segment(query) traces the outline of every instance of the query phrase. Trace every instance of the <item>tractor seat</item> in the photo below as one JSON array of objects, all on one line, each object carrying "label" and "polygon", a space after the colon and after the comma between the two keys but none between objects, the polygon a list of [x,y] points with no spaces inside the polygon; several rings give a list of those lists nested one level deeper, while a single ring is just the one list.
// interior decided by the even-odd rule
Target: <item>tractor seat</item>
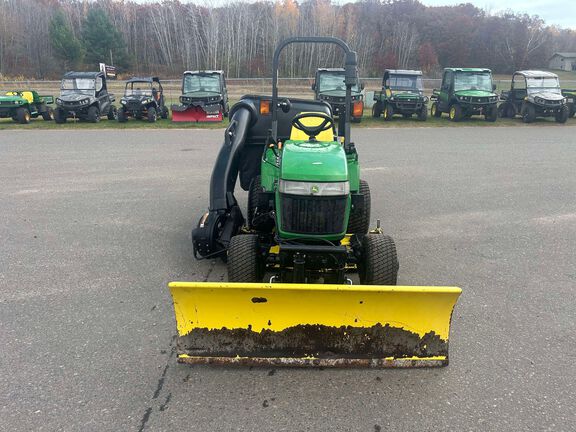
[{"label": "tractor seat", "polygon": [[[305,132],[300,130],[293,126],[291,126],[290,140],[295,141],[306,141],[310,138]],[[329,129],[321,132],[316,136],[316,140],[322,142],[331,142],[336,141],[334,131]],[[304,118],[300,121],[306,126],[319,126],[324,120],[324,118],[320,117],[317,118],[311,117],[309,118]]]},{"label": "tractor seat", "polygon": [[26,100],[31,104],[34,102],[34,97],[32,92],[30,91],[24,91],[21,93],[21,97]]}]

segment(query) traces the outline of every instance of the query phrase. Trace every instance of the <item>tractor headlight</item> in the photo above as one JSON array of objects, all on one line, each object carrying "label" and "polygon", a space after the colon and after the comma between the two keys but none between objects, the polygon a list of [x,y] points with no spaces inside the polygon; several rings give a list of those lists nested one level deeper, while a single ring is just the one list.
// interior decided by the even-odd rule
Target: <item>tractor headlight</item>
[{"label": "tractor headlight", "polygon": [[348,195],[350,190],[348,182],[304,182],[284,180],[280,180],[279,185],[279,189],[280,193],[296,195],[335,196]]}]

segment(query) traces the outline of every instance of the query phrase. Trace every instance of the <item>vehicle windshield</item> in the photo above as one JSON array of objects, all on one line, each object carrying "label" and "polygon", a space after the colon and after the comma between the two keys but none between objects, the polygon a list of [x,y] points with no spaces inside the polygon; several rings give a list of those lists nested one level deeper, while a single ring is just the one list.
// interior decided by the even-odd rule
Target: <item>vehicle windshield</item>
[{"label": "vehicle windshield", "polygon": [[62,80],[61,85],[61,95],[72,94],[77,94],[79,93],[89,95],[93,95],[95,92],[95,79],[91,78],[67,78]]},{"label": "vehicle windshield", "polygon": [[152,96],[152,86],[150,82],[127,82],[125,90],[125,96]]},{"label": "vehicle windshield", "polygon": [[186,74],[184,78],[183,87],[183,93],[206,92],[220,93],[220,80],[219,75],[198,75]]},{"label": "vehicle windshield", "polygon": [[390,75],[386,81],[386,85],[392,90],[402,91],[423,92],[423,83],[422,76],[418,75]]},{"label": "vehicle windshield", "polygon": [[[344,81],[345,76],[343,71],[341,72],[324,72],[319,74],[319,84],[318,91],[323,92],[339,90],[345,91],[346,89]],[[360,91],[357,85],[352,87],[352,91],[359,93]]]},{"label": "vehicle windshield", "polygon": [[489,92],[493,92],[492,85],[492,78],[491,73],[487,72],[456,72],[454,80],[454,91],[469,90],[480,90]]},{"label": "vehicle windshield", "polygon": [[557,77],[532,77],[530,78],[526,78],[526,82],[527,88],[529,92],[534,92],[545,91],[559,94],[561,93],[559,81]]}]

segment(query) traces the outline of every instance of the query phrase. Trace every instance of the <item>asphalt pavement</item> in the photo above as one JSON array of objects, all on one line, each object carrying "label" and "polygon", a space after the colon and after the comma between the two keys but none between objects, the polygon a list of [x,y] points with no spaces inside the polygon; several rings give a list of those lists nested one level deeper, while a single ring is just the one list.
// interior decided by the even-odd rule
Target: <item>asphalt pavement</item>
[{"label": "asphalt pavement", "polygon": [[177,364],[174,352],[175,324],[167,282],[174,280],[226,280],[226,265],[216,261],[194,261],[189,232],[208,205],[209,175],[223,136],[223,130],[100,130],[0,131],[0,431],[473,431],[572,431],[576,429],[576,311],[576,126],[535,125],[524,127],[362,129],[352,131],[361,158],[362,176],[372,187],[372,220],[381,219],[385,231],[396,239],[400,261],[399,284],[461,286],[463,293],[453,315],[449,367],[440,369],[396,370],[191,367]]}]

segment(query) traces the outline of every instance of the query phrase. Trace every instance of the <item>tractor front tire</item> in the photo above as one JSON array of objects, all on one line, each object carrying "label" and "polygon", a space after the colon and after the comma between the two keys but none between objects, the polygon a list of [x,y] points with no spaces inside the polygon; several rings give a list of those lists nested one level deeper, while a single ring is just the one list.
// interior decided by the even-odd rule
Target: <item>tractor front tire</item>
[{"label": "tractor front tire", "polygon": [[260,248],[258,236],[253,234],[242,234],[232,237],[230,242],[228,252],[228,278],[229,282],[261,282],[264,275],[264,265],[263,258],[260,253]]},{"label": "tractor front tire", "polygon": [[30,121],[31,116],[30,113],[27,108],[21,107],[16,110],[16,118],[18,123],[23,124],[28,124]]},{"label": "tractor front tire", "polygon": [[569,113],[569,109],[567,106],[563,106],[560,112],[558,112],[555,116],[555,121],[562,124],[566,123],[569,117],[570,111]]},{"label": "tractor front tire", "polygon": [[100,120],[100,114],[99,109],[95,106],[91,106],[88,110],[88,112],[86,118],[88,122],[93,123],[98,123]]},{"label": "tractor front tire", "polygon": [[384,106],[383,116],[384,120],[388,121],[392,120],[394,113],[394,109],[392,105],[388,104],[386,104],[385,108]]},{"label": "tractor front tire", "polygon": [[399,266],[396,249],[393,239],[389,236],[380,234],[367,234],[362,241],[362,250],[361,259],[358,265],[360,282],[363,285],[396,285]]},{"label": "tractor front tire", "polygon": [[428,112],[426,105],[423,105],[419,113],[418,114],[418,120],[421,121],[425,121],[427,120]]},{"label": "tractor front tire", "polygon": [[57,124],[62,124],[66,123],[67,119],[67,115],[66,114],[62,109],[58,108],[54,111],[54,119]]},{"label": "tractor front tire", "polygon": [[442,111],[439,110],[437,101],[431,104],[431,116],[436,118],[440,118],[442,114]]},{"label": "tractor front tire", "polygon": [[529,103],[524,103],[523,107],[522,108],[522,119],[524,123],[531,123],[535,121],[536,117],[536,111],[533,105]]},{"label": "tractor front tire", "polygon": [[375,118],[379,118],[382,114],[382,103],[379,101],[377,101],[372,107],[372,116]]},{"label": "tractor front tire", "polygon": [[453,104],[450,108],[449,115],[450,120],[454,122],[458,122],[462,119],[463,115],[461,106],[457,104]]},{"label": "tractor front tire", "polygon": [[157,113],[156,108],[152,107],[149,107],[147,111],[147,118],[148,122],[153,123],[157,121]]},{"label": "tractor front tire", "polygon": [[259,204],[259,193],[263,191],[261,184],[261,176],[259,175],[252,179],[249,189],[248,194],[247,222],[250,229],[255,229],[257,224],[253,224],[254,216],[256,215],[256,211]]},{"label": "tractor front tire", "polygon": [[54,112],[52,108],[49,107],[45,110],[47,111],[42,112],[41,115],[44,121],[50,121],[54,120]]},{"label": "tractor front tire", "polygon": [[126,110],[122,107],[118,110],[117,115],[117,120],[119,123],[123,123],[127,122],[128,118]]},{"label": "tractor front tire", "polygon": [[495,105],[493,106],[488,108],[486,113],[485,116],[485,120],[488,122],[494,122],[497,120],[498,116],[498,109]]},{"label": "tractor front tire", "polygon": [[351,234],[367,234],[369,230],[370,224],[371,202],[371,197],[369,185],[365,180],[360,180],[359,192],[362,196],[362,207],[357,209],[352,209],[350,214],[347,232]]}]

